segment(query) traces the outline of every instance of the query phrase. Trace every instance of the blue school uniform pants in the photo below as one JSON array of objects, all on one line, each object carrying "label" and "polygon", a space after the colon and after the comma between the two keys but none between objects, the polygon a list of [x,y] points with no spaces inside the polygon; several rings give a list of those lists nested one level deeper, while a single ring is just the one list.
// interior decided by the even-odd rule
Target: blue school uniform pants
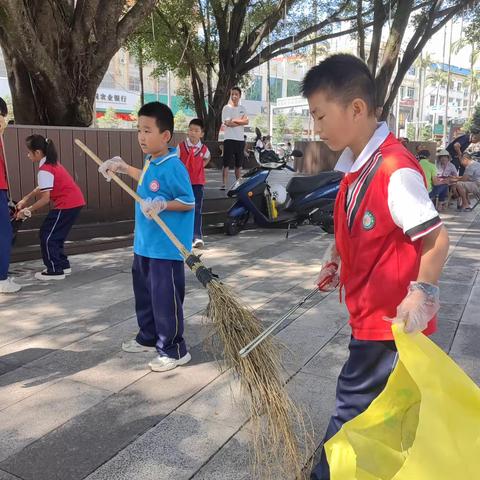
[{"label": "blue school uniform pants", "polygon": [[8,276],[12,239],[12,229],[8,204],[7,190],[0,190],[0,280],[6,280]]},{"label": "blue school uniform pants", "polygon": [[[349,345],[349,356],[338,377],[336,396],[336,409],[334,414],[331,418],[324,439],[324,443],[332,437],[339,431],[343,424],[365,411],[372,402],[383,390],[391,373],[397,362],[397,351],[394,341],[377,341],[357,340],[352,338]],[[325,452],[322,448],[321,462],[312,470],[311,480],[330,480],[330,473]]]},{"label": "blue school uniform pants", "polygon": [[65,268],[70,268],[70,264],[67,257],[64,252],[64,243],[70,231],[80,212],[82,207],[67,209],[51,209],[41,226],[39,233],[43,261],[47,269],[47,273],[56,273],[61,274]]},{"label": "blue school uniform pants", "polygon": [[194,227],[194,236],[193,240],[199,239],[203,239],[202,230],[202,211],[204,192],[204,185],[192,185],[192,187],[195,199],[195,204]]},{"label": "blue school uniform pants", "polygon": [[179,359],[187,353],[187,348],[183,336],[184,328],[183,305],[185,290],[185,281],[184,262],[177,260],[168,260],[148,258],[135,254],[133,264],[132,271],[136,313],[139,331],[135,340],[142,345],[149,346],[155,346],[159,355]]}]

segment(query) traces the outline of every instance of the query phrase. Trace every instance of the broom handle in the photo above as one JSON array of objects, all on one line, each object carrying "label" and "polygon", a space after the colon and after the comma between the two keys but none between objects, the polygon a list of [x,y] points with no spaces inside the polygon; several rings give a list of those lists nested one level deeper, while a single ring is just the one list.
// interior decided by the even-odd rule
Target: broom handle
[{"label": "broom handle", "polygon": [[246,346],[239,351],[240,357],[244,358],[254,349],[276,330],[277,327],[287,319],[306,302],[311,298],[316,295],[319,291],[318,287],[316,287],[298,303],[290,309],[287,313],[277,320],[261,333],[253,340]]},{"label": "broom handle", "polygon": [[[180,252],[185,260],[191,254],[176,237],[162,219],[156,213],[151,217],[159,226]],[[125,191],[137,202],[140,203],[142,199],[136,192],[114,173],[110,172],[111,177],[115,183],[121,187]],[[96,163],[100,166],[103,164],[102,160],[88,147],[78,139],[75,139],[75,144],[79,147]]]}]

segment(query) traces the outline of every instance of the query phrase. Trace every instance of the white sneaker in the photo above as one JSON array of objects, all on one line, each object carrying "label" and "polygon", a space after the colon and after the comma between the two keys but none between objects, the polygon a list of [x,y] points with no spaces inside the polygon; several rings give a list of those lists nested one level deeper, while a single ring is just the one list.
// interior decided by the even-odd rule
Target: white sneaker
[{"label": "white sneaker", "polygon": [[200,248],[200,249],[204,247],[204,241],[201,239],[195,239],[193,243],[193,248]]},{"label": "white sneaker", "polygon": [[0,281],[0,293],[15,293],[19,291],[22,287],[19,284],[15,283],[13,279],[9,278]]},{"label": "white sneaker", "polygon": [[122,343],[122,350],[129,353],[134,353],[149,352],[156,351],[156,347],[145,346],[140,344],[135,340],[137,339],[133,339],[129,341],[127,341]]},{"label": "white sneaker", "polygon": [[162,372],[171,370],[179,366],[184,365],[191,360],[191,355],[187,352],[184,356],[179,359],[176,359],[164,356],[159,356],[150,362],[149,365],[152,371],[158,372]]},{"label": "white sneaker", "polygon": [[57,273],[49,273],[46,271],[41,271],[43,272],[38,272],[35,274],[35,278],[39,280],[45,281],[56,280],[54,281],[63,280],[66,278],[64,273],[61,274]]},{"label": "white sneaker", "polygon": [[64,274],[66,275],[70,275],[72,273],[72,269],[70,268],[67,268],[63,269]]}]

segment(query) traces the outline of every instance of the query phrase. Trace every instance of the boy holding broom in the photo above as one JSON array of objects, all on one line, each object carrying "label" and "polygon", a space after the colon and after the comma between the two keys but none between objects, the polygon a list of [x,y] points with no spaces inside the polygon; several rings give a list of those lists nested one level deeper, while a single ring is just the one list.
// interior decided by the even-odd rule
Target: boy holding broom
[{"label": "boy holding broom", "polygon": [[122,344],[122,350],[133,353],[156,351],[159,355],[148,364],[153,371],[163,372],[188,363],[191,358],[183,337],[183,304],[185,289],[184,265],[182,256],[160,227],[151,220],[153,214],[158,214],[187,250],[191,251],[195,200],[187,171],[178,157],[175,149],[167,147],[174,131],[174,117],[169,107],[159,102],[152,102],[142,106],[138,114],[138,140],[146,159],[143,171],[125,163],[119,156],[106,161],[98,170],[109,180],[109,172],[126,174],[138,182],[137,192],[144,201],[136,204],[134,244],[134,260],[132,270],[136,312],[139,329],[136,338]]},{"label": "boy holding broom", "polygon": [[[330,290],[340,284],[349,313],[352,332],[348,358],[338,378],[336,398],[336,410],[329,423],[324,441],[328,440],[348,421],[363,412],[382,391],[396,363],[397,355],[390,322],[403,323],[406,333],[422,332],[428,335],[435,331],[439,299],[438,283],[448,251],[448,234],[428,195],[423,174],[417,161],[388,130],[386,123],[377,123],[375,115],[375,86],[373,77],[364,62],[351,55],[337,54],[328,58],[306,74],[302,87],[315,123],[316,131],[332,151],[343,151],[335,169],[345,173],[335,205],[335,243],[319,274],[318,283],[330,277]],[[330,475],[324,450],[321,460],[312,473],[311,480],[328,480]]]}]

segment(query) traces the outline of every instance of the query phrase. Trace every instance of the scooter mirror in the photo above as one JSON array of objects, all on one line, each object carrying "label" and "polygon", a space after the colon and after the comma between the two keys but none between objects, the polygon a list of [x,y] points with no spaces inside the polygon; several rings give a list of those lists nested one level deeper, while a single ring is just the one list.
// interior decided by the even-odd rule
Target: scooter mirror
[{"label": "scooter mirror", "polygon": [[303,154],[300,150],[294,149],[291,153],[292,156],[295,157],[302,157],[303,155]]}]

